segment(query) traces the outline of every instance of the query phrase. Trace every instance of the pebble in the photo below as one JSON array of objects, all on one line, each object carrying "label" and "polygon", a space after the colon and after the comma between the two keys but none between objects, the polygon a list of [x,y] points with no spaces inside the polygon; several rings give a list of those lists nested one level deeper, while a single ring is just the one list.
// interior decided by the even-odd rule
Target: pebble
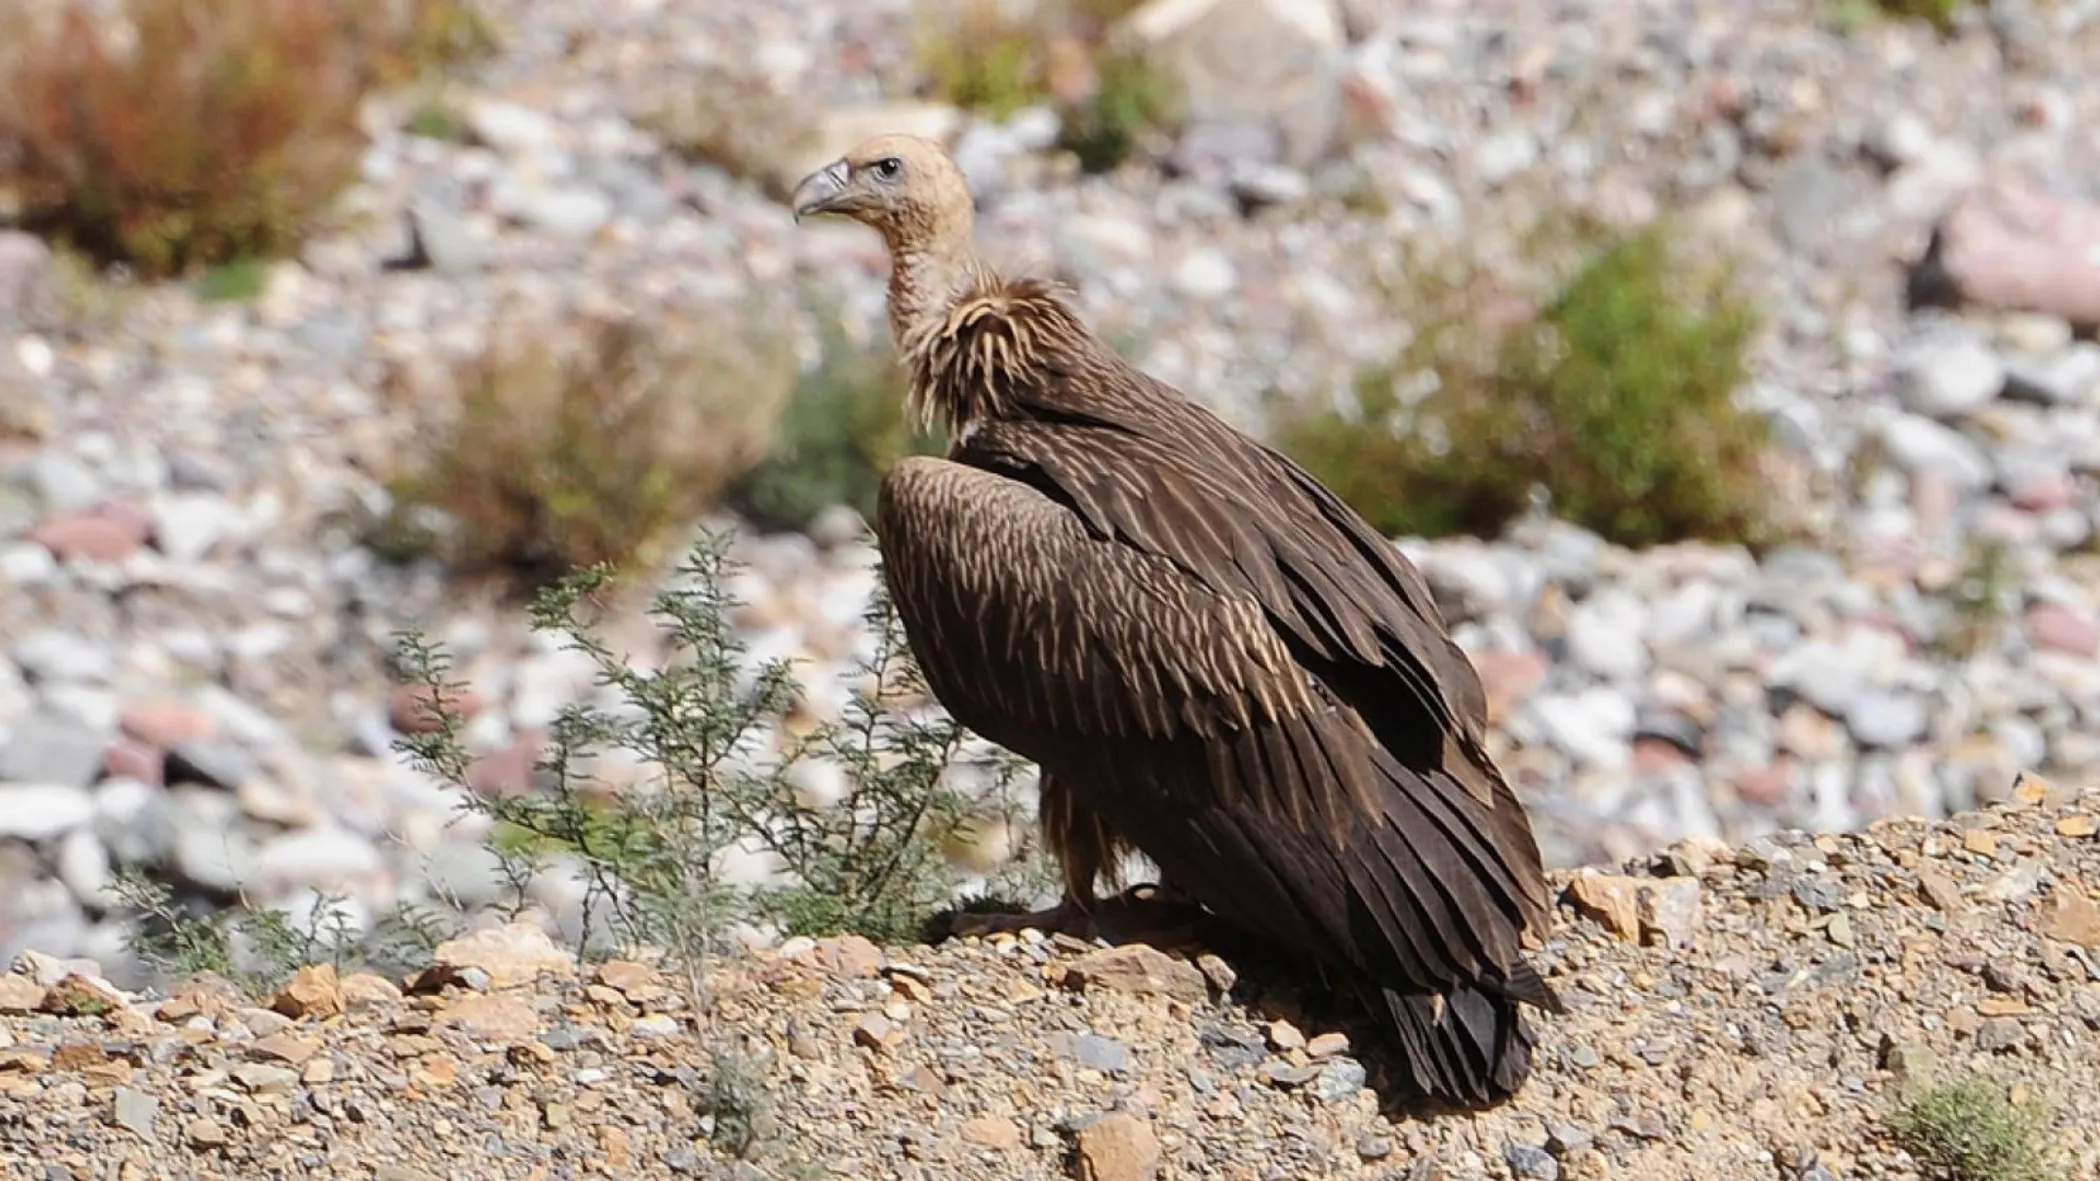
[{"label": "pebble", "polygon": [[[2100,771],[2087,717],[2100,689],[2100,600],[2080,566],[2100,505],[2100,350],[2059,314],[1911,311],[1876,279],[1969,180],[2043,158],[2071,193],[2100,182],[2076,137],[2098,115],[2073,66],[2033,65],[2013,87],[1990,59],[1895,30],[1867,45],[1810,22],[1744,23],[1671,12],[1636,37],[1593,28],[1603,8],[1520,5],[1491,40],[1444,12],[1351,12],[1347,34],[1315,16],[1277,26],[1318,68],[1251,117],[1205,119],[1163,143],[1172,176],[1146,158],[1112,174],[1072,176],[1049,163],[1061,117],[1047,105],[984,121],[926,103],[872,110],[848,91],[897,48],[819,4],[752,25],[719,6],[641,5],[617,52],[525,37],[456,97],[467,143],[378,133],[348,203],[380,229],[314,241],[249,307],[208,306],[171,284],[100,324],[5,321],[0,390],[25,382],[52,421],[22,445],[0,424],[0,792],[37,792],[33,817],[0,804],[0,831],[39,845],[18,871],[83,902],[116,867],[137,865],[201,892],[285,905],[340,884],[372,915],[401,897],[490,907],[507,888],[474,825],[450,823],[464,794],[404,770],[391,742],[423,723],[384,667],[393,630],[417,618],[460,640],[478,792],[526,793],[549,725],[592,690],[588,662],[523,634],[517,609],[473,601],[432,569],[382,563],[342,522],[343,505],[381,506],[391,412],[375,391],[381,362],[414,368],[473,346],[500,303],[658,308],[815,275],[859,333],[882,331],[872,243],[854,230],[795,229],[774,194],[662,153],[637,117],[636,89],[689,86],[694,46],[741,45],[813,106],[858,104],[815,138],[868,121],[951,129],[979,187],[987,238],[1073,281],[1091,317],[1138,341],[1145,365],[1236,421],[1259,422],[1270,394],[1333,390],[1404,342],[1408,323],[1354,269],[1410,246],[1481,239],[1515,202],[1563,194],[1626,211],[1678,192],[1743,250],[1767,292],[1774,337],[1743,397],[1776,420],[1782,455],[1846,495],[1815,500],[1828,541],[1760,553],[1696,544],[1627,551],[1573,525],[1521,522],[1492,539],[1408,540],[1437,605],[1479,667],[1503,764],[1536,807],[1542,844],[1558,864],[1633,854],[1694,833],[1737,837],[1796,822],[1855,828],[1894,808],[1936,812],[2003,788],[2008,770],[2055,761],[2068,776]],[[798,539],[750,538],[753,642],[811,663],[809,711],[837,708],[874,575],[857,512],[838,511]],[[0,309],[40,306],[48,251],[0,234]],[[1084,985],[1204,1001],[1217,977],[1174,960]],[[71,941],[121,943],[117,920],[73,908]],[[1573,118],[1592,71],[1619,89],[1596,117]],[[843,776],[815,770],[795,779],[811,801],[843,794]]]}]

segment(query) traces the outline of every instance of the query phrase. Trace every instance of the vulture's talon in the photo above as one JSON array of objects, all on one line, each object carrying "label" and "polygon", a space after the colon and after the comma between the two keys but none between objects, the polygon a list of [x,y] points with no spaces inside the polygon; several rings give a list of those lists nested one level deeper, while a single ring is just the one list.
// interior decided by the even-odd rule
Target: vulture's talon
[{"label": "vulture's talon", "polygon": [[998,934],[1019,934],[1022,930],[1033,929],[1048,935],[1060,933],[1083,939],[1093,939],[1095,931],[1092,916],[1070,901],[1046,909],[1028,913],[1008,914],[955,914],[949,921],[949,935],[956,938],[971,937],[985,938]]}]

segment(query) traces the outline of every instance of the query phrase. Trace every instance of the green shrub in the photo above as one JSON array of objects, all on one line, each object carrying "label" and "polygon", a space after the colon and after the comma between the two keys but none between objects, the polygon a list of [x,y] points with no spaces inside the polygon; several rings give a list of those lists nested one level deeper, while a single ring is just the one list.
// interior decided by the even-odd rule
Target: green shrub
[{"label": "green shrub", "polygon": [[1135,153],[1147,131],[1171,126],[1178,114],[1171,89],[1138,55],[1110,46],[1108,33],[1116,23],[1139,5],[1133,0],[1041,0],[1017,7],[1001,0],[923,0],[915,62],[927,88],[943,101],[1002,120],[1027,107],[1048,102],[1061,116],[1060,142],[1089,171],[1107,171]]},{"label": "green shrub", "polygon": [[1849,25],[1863,24],[1869,12],[1883,19],[1924,21],[1942,35],[1951,32],[1956,15],[1969,4],[1969,0],[1841,0],[1839,19]]},{"label": "green shrub", "polygon": [[1279,423],[1278,444],[1388,534],[1497,533],[1543,490],[1555,514],[1632,546],[1701,537],[1759,544],[1771,537],[1770,492],[1763,470],[1768,425],[1733,402],[1760,319],[1719,264],[1690,264],[1661,225],[1608,236],[1534,314],[1492,289],[1481,270],[1417,274],[1395,314],[1417,325],[1415,341],[1393,362],[1358,375],[1354,408],[1286,412]]},{"label": "green shrub", "polygon": [[763,529],[792,530],[804,528],[819,512],[837,505],[850,506],[871,521],[880,480],[893,462],[908,454],[938,454],[940,442],[920,433],[906,418],[904,377],[887,351],[853,343],[835,317],[822,317],[821,355],[817,369],[799,379],[780,419],[769,454],[731,487],[727,503],[747,520]]},{"label": "green shrub", "polygon": [[1941,1181],[2063,1181],[2068,1175],[2052,1160],[2048,1142],[2046,1113],[2031,1106],[2014,1107],[2002,1084],[1974,1074],[1935,1084],[1903,1098],[1885,1118],[1898,1143]]},{"label": "green shrub", "polygon": [[478,19],[460,0],[432,0],[346,5],[333,0],[118,0],[114,13],[86,0],[64,0],[53,12],[12,15],[0,61],[0,183],[17,191],[26,225],[105,262],[123,262],[152,279],[246,258],[265,259],[292,251],[356,176],[365,143],[358,112],[368,92],[456,49],[457,29]]},{"label": "green shrub", "polygon": [[[792,382],[793,358],[781,334],[768,331],[757,317],[728,317],[728,324],[672,318],[650,324],[625,316],[587,316],[563,331],[550,331],[536,319],[499,323],[487,348],[455,368],[435,407],[420,404],[416,451],[392,485],[396,507],[385,528],[391,549],[433,549],[465,571],[505,570],[533,588],[592,565],[652,564],[717,502],[723,489],[763,454]],[[427,509],[439,510],[449,527],[436,532],[417,525]],[[395,396],[416,398],[420,391],[398,382]]]},{"label": "green shrub", "polygon": [[[603,639],[609,573],[601,568],[566,579],[542,592],[532,608],[535,625],[588,657],[612,701],[571,706],[555,720],[540,768],[549,790],[523,796],[472,799],[498,826],[494,849],[523,883],[550,857],[574,858],[590,886],[585,906],[626,946],[664,949],[686,968],[696,997],[704,991],[704,964],[737,920],[769,920],[789,934],[826,935],[849,931],[892,942],[912,936],[931,912],[953,900],[960,879],[942,849],[958,832],[990,815],[1010,823],[1013,762],[992,756],[980,797],[964,794],[945,772],[967,756],[968,733],[928,701],[893,612],[879,594],[868,617],[878,639],[842,716],[789,725],[798,687],[788,666],[771,660],[752,668],[731,620],[739,605],[726,588],[735,571],[724,536],[705,536],[652,609],[670,651],[657,669],[642,669]],[[459,718],[441,714],[438,727],[401,740],[420,765],[446,781],[464,784],[470,760],[459,738]],[[434,700],[450,700],[447,655],[412,635],[404,639],[400,663],[409,682],[434,686]],[[763,850],[783,871],[780,881],[757,887],[732,885],[716,871],[722,853],[739,844]],[[604,791],[592,772],[597,754],[616,749],[639,756],[645,776],[618,791]],[[815,760],[841,772],[844,794],[836,800],[811,800],[796,770]]]}]

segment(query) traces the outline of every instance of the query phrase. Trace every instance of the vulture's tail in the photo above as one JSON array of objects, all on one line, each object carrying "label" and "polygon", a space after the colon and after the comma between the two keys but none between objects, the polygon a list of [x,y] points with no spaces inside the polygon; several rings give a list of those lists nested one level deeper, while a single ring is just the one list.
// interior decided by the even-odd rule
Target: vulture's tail
[{"label": "vulture's tail", "polygon": [[1519,999],[1505,991],[1468,986],[1447,994],[1402,993],[1367,984],[1363,989],[1368,1007],[1388,1035],[1395,1058],[1394,1098],[1465,1107],[1487,1106],[1511,1098],[1523,1083],[1531,1070],[1534,1033],[1519,1011]]}]

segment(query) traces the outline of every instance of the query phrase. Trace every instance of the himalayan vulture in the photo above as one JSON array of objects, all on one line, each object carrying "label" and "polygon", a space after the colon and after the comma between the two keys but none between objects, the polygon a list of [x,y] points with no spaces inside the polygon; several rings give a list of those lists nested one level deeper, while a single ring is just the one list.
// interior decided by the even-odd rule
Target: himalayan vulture
[{"label": "himalayan vulture", "polygon": [[1000,276],[975,251],[973,198],[959,167],[934,141],[883,134],[802,180],[792,198],[795,216],[842,215],[879,232],[889,255],[888,315],[915,419],[948,427],[947,455],[901,459],[882,478],[874,525],[887,587],[931,691],[958,722],[1040,765],[1043,839],[1061,865],[1065,897],[1055,910],[1014,920],[1054,930],[1095,906],[1097,881],[1133,849],[1159,868],[1161,884],[1265,948],[1314,967],[1361,998],[1393,1047],[1401,1100],[1477,1107],[1511,1097],[1529,1073],[1534,1036],[1518,1006],[1562,1012],[1558,997],[1522,955],[1522,937],[1545,932],[1551,913],[1540,854],[1525,811],[1484,747],[1485,699],[1477,673],[1445,629],[1423,577],[1393,545],[1306,471],[1128,362],[1089,331],[1062,290],[1042,279]]}]

